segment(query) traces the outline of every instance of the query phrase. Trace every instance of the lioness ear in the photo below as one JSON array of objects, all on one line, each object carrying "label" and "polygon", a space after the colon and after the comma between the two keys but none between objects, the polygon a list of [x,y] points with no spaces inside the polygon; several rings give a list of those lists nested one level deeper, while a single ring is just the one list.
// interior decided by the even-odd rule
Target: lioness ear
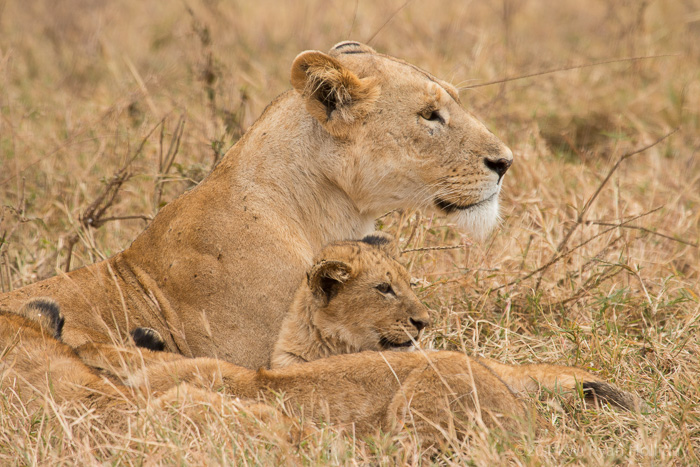
[{"label": "lioness ear", "polygon": [[394,239],[394,237],[384,232],[376,231],[364,237],[361,241],[368,244],[378,247],[391,257],[395,259],[399,256],[398,246]]},{"label": "lioness ear", "polygon": [[338,292],[343,284],[350,278],[351,268],[346,262],[331,260],[321,260],[310,269],[307,274],[307,282],[313,294],[318,297],[324,299],[327,304]]},{"label": "lioness ear", "polygon": [[337,137],[344,137],[348,135],[353,125],[361,121],[372,108],[380,93],[379,87],[372,78],[361,79],[334,58],[319,51],[305,51],[298,55],[294,61],[291,70],[291,82],[296,91],[305,98],[307,111],[322,124],[328,132]]}]

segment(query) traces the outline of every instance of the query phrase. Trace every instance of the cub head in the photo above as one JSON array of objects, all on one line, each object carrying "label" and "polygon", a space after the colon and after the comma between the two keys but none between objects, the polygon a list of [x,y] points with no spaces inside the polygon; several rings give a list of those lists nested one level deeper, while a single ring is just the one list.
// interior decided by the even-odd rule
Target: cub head
[{"label": "cub head", "polygon": [[337,242],[326,247],[317,257],[307,275],[307,285],[302,287],[302,299],[311,322],[320,339],[336,347],[331,353],[348,353],[369,350],[410,350],[422,331],[430,323],[427,309],[419,300],[411,288],[409,273],[395,260],[396,248],[392,238],[377,231],[358,242]]},{"label": "cub head", "polygon": [[378,53],[368,46],[355,42],[346,41],[335,45],[328,54],[317,51],[306,51],[296,57],[291,69],[291,82],[303,99],[307,112],[336,143],[333,150],[327,150],[323,162],[325,175],[347,193],[361,212],[377,215],[396,208],[421,209],[436,211],[453,217],[461,227],[469,230],[477,237],[485,236],[495,225],[498,218],[498,199],[503,177],[513,161],[512,152],[480,122],[461,106],[457,89],[417,67],[396,58]]}]

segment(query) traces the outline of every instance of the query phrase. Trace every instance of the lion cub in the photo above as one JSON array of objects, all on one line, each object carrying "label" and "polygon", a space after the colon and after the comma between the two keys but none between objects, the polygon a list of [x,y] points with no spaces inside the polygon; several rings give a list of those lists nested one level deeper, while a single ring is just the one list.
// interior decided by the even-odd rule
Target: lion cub
[{"label": "lion cub", "polygon": [[[412,290],[408,273],[397,261],[398,249],[392,237],[382,232],[374,232],[361,240],[332,243],[321,251],[298,290],[283,323],[271,360],[271,368],[279,368],[298,363],[304,363],[336,355],[382,350],[412,350],[422,331],[429,323],[428,311]],[[633,410],[640,405],[638,398],[603,381],[595,375],[573,367],[545,364],[511,365],[480,357],[468,357],[479,367],[487,368],[515,393],[535,393],[543,387],[551,391],[558,390],[573,391],[579,383],[588,399],[605,401],[622,408]]]},{"label": "lion cub", "polygon": [[379,231],[360,240],[332,243],[321,251],[298,290],[283,323],[271,359],[271,368],[277,368],[336,355],[354,353],[367,350],[412,350],[422,331],[429,323],[429,312],[411,289],[409,275],[405,268],[396,261],[396,248],[392,237]]},{"label": "lion cub", "polygon": [[[422,331],[429,323],[429,316],[426,308],[411,289],[409,276],[405,268],[396,261],[397,248],[391,236],[381,232],[375,232],[358,241],[335,242],[327,246],[318,254],[296,294],[284,321],[271,358],[271,369],[277,369],[300,363],[306,363],[336,355],[385,350],[412,350]],[[536,393],[543,387],[549,391],[575,391],[579,384],[588,400],[605,401],[622,408],[632,410],[640,406],[639,398],[619,389],[588,372],[569,366],[542,364],[510,365],[485,358],[463,356],[482,372],[487,370],[511,391],[518,393]],[[158,345],[158,334],[148,328],[137,328],[131,333],[137,346],[153,349]],[[83,348],[78,350],[85,362],[98,367],[104,359],[105,352],[94,353],[97,349]],[[429,351],[430,359],[447,353]],[[151,353],[149,359],[160,361],[160,355]],[[121,376],[128,378],[130,370],[122,370]],[[162,355],[164,360],[171,360],[168,353]],[[114,360],[112,367],[118,366]]]}]

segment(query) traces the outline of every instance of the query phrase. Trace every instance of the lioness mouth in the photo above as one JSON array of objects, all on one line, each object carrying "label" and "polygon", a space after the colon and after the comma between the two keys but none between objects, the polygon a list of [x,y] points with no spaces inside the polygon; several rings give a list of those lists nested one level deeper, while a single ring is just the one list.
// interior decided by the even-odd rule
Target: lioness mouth
[{"label": "lioness mouth", "polygon": [[413,345],[413,341],[411,340],[399,343],[393,342],[384,337],[382,337],[379,343],[381,347],[388,350],[394,348],[401,348],[410,347]]},{"label": "lioness mouth", "polygon": [[491,200],[491,199],[498,194],[496,192],[487,198],[477,202],[464,205],[452,202],[447,201],[440,198],[435,198],[434,202],[437,207],[444,212],[448,214],[458,211],[465,210],[478,206]]}]

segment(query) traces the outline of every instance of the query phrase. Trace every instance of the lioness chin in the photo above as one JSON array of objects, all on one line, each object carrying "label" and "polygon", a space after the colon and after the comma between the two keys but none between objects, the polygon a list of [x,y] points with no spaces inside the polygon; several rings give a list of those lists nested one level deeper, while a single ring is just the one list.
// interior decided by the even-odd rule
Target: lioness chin
[{"label": "lioness chin", "polygon": [[161,209],[147,229],[127,249],[102,262],[0,295],[0,309],[16,310],[31,297],[48,296],[58,302],[66,318],[63,340],[73,348],[89,342],[109,343],[127,340],[131,326],[151,327],[162,336],[167,350],[189,356],[214,356],[251,368],[268,365],[278,331],[300,279],[322,246],[332,241],[359,238],[373,229],[374,218],[394,208],[422,209],[452,216],[460,226],[481,237],[496,224],[502,179],[512,161],[512,152],[462,106],[456,89],[417,67],[355,42],[342,42],[328,52],[306,51],[297,56],[291,67],[292,89],[277,98],[202,183]]}]

